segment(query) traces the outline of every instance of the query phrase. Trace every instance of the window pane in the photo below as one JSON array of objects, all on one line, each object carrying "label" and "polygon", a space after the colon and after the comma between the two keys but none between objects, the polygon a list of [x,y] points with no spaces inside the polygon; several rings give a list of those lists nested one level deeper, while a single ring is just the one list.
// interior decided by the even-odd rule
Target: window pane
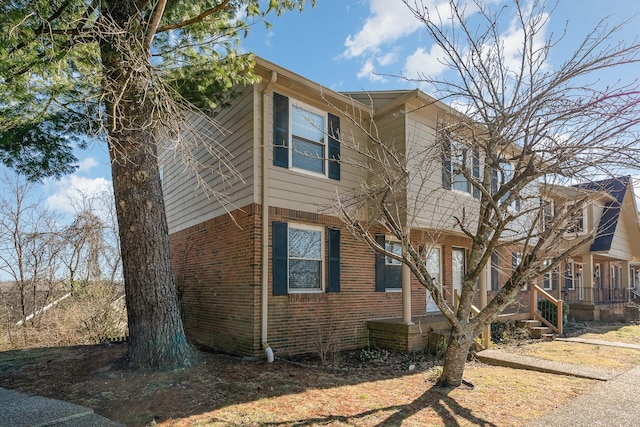
[{"label": "window pane", "polygon": [[427,270],[432,277],[437,283],[441,283],[441,274],[440,270],[441,266],[440,255],[440,248],[430,248],[427,253],[426,258],[425,265]]},{"label": "window pane", "polygon": [[292,107],[292,131],[293,135],[312,141],[319,143],[324,144],[324,117],[296,106]]},{"label": "window pane", "polygon": [[324,173],[324,146],[306,141],[293,137],[292,144],[292,167],[299,168],[320,173]]},{"label": "window pane", "polygon": [[[385,243],[385,249],[390,252],[399,256],[402,256],[402,247],[400,242],[394,241],[388,241],[386,242]],[[392,258],[388,257],[386,257],[386,264],[396,264],[400,266],[401,262]]]},{"label": "window pane", "polygon": [[299,260],[295,260],[291,259],[289,265],[289,289],[320,289],[321,275],[321,261]]},{"label": "window pane", "polygon": [[301,258],[306,259],[321,260],[321,232],[312,230],[300,229],[289,227],[289,258]]}]

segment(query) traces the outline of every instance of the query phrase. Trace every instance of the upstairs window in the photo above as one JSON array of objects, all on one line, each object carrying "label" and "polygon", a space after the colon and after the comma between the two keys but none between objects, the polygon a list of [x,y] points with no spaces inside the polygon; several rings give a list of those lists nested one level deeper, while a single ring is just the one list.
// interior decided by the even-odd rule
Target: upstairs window
[{"label": "upstairs window", "polygon": [[443,142],[442,161],[442,183],[445,188],[471,194],[476,198],[480,198],[480,193],[471,183],[464,174],[471,175],[477,179],[480,179],[480,171],[479,154],[478,150],[471,149],[458,142],[447,142]]},{"label": "upstairs window", "polygon": [[[512,180],[514,175],[514,167],[511,163],[503,162],[498,169],[494,168],[492,172],[491,187],[491,193],[492,195],[497,193],[502,185]],[[520,198],[516,198],[509,204],[508,208],[516,211],[520,210]],[[510,192],[506,192],[500,199],[498,203],[503,204],[510,198],[511,194]]]},{"label": "upstairs window", "polygon": [[565,207],[568,211],[568,218],[567,233],[574,234],[579,234],[585,232],[584,223],[584,209],[580,207],[576,207],[575,205],[570,204]]},{"label": "upstairs window", "polygon": [[549,199],[541,199],[541,222],[540,224],[542,232],[552,227],[556,216],[555,205],[554,201]]},{"label": "upstairs window", "polygon": [[339,140],[340,118],[274,92],[274,165],[279,167],[295,169],[327,176],[332,179],[340,180],[340,147]]}]

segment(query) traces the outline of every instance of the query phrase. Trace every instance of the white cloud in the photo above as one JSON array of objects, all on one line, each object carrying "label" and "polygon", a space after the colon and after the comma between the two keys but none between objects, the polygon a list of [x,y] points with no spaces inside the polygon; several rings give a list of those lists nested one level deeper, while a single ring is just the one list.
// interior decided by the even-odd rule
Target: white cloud
[{"label": "white cloud", "polygon": [[47,206],[51,209],[64,213],[75,213],[78,208],[82,207],[83,201],[89,201],[95,196],[107,191],[111,192],[111,182],[103,177],[93,178],[84,177],[75,174],[64,177],[57,181],[49,183],[49,186],[54,193],[46,199]]},{"label": "white cloud", "polygon": [[358,79],[367,79],[371,81],[378,82],[384,82],[385,80],[381,75],[375,74],[375,69],[372,60],[367,60],[358,73],[357,76]]},{"label": "white cloud", "polygon": [[344,43],[346,48],[343,54],[346,58],[351,58],[358,57],[364,54],[377,51],[381,45],[389,43],[413,33],[419,29],[423,24],[415,18],[407,7],[399,1],[379,0],[369,0],[369,6],[371,14],[362,27],[355,35],[349,35]]},{"label": "white cloud", "polygon": [[98,166],[98,162],[92,157],[87,157],[79,162],[78,166],[78,172],[88,172],[95,167]]},{"label": "white cloud", "polygon": [[382,66],[388,65],[393,63],[396,62],[397,58],[397,54],[394,52],[390,52],[388,53],[383,55],[377,58],[377,62]]},{"label": "white cloud", "polygon": [[445,71],[447,67],[443,62],[443,60],[446,56],[441,47],[434,44],[429,52],[420,47],[416,49],[416,51],[406,59],[405,68],[406,77],[413,79],[420,79],[425,76],[434,77]]}]

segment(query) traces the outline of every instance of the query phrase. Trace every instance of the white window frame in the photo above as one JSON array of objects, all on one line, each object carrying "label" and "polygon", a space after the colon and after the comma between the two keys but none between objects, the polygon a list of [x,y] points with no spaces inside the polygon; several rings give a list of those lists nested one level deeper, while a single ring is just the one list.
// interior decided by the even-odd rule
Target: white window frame
[{"label": "white window frame", "polygon": [[[510,181],[513,177],[515,166],[510,162],[501,162],[502,169],[496,167],[496,176],[498,189],[501,187],[504,176],[504,182]],[[515,198],[507,207],[508,211],[517,212],[521,209],[518,208],[518,202]],[[499,202],[503,204],[509,194],[503,196]],[[505,173],[503,174],[503,168]]]},{"label": "white window frame", "polygon": [[[326,227],[294,223],[289,223],[287,232],[290,234],[287,237],[288,241],[287,254],[287,283],[288,293],[292,294],[297,293],[325,293],[325,228]],[[319,288],[290,288],[290,264],[292,259],[296,260],[300,259],[305,260],[320,261],[320,279]],[[292,228],[294,230],[302,230],[320,232],[320,259],[308,258],[296,258],[290,256],[291,232]]]},{"label": "white window frame", "polygon": [[[466,168],[469,172],[473,172],[473,150],[470,148],[466,148],[460,143],[456,141],[452,141],[450,145],[450,170],[451,190],[461,194],[473,195],[473,187],[470,181],[460,172],[456,172],[457,166],[461,168]],[[460,184],[464,182],[467,184],[467,189],[456,188],[456,183]],[[466,164],[462,166],[461,162],[464,157],[466,157]]]},{"label": "white window frame", "polygon": [[[289,97],[289,144],[288,148],[289,164],[289,169],[299,172],[312,175],[317,177],[328,178],[328,139],[327,135],[328,117],[327,112]],[[294,166],[293,160],[294,146],[294,124],[293,115],[295,110],[308,112],[323,117],[323,129],[321,130],[323,135],[323,140],[320,144],[316,141],[309,141],[309,142],[320,145],[323,147],[323,151],[321,160],[323,172],[321,173],[303,168]]]},{"label": "white window frame", "polygon": [[[523,258],[523,254],[520,252],[514,252],[516,251],[512,252],[512,258],[515,253],[515,255],[518,261],[517,264],[516,269],[522,262]],[[528,286],[526,282],[521,288],[521,291],[526,291],[528,288]],[[514,269],[513,260],[512,263],[512,276],[515,271]]]},{"label": "white window frame", "polygon": [[[557,267],[555,267],[549,271],[545,272],[543,276],[543,287],[544,291],[553,290],[553,274]],[[548,259],[544,259],[543,264],[544,268],[546,269],[552,261]],[[547,285],[548,282],[548,287]]]},{"label": "white window frame", "polygon": [[[385,249],[390,252],[392,252],[392,246],[400,247],[400,252],[398,255],[402,256],[402,243],[395,236],[385,235]],[[385,255],[385,266],[392,266],[402,269],[402,262],[392,258]],[[399,287],[385,287],[385,292],[402,292],[402,279]]]},{"label": "white window frame", "polygon": [[[581,215],[580,219],[581,225],[578,230],[572,230],[570,224],[567,228],[565,234],[570,235],[582,235],[586,234],[585,228],[585,222],[587,217],[586,208],[584,205],[581,210]],[[566,205],[564,209],[571,210],[575,203],[571,203]],[[571,218],[568,218],[568,221],[571,221]]]},{"label": "white window frame", "polygon": [[[556,215],[556,204],[554,200],[546,197],[541,199],[541,230],[546,231],[549,225],[554,219]],[[550,211],[548,215],[548,212],[547,206],[550,206]]]}]

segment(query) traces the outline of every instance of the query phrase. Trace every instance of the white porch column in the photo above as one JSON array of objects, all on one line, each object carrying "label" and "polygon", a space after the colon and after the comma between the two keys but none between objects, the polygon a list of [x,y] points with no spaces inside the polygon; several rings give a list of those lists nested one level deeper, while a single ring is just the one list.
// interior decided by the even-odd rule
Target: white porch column
[{"label": "white porch column", "polygon": [[[401,272],[402,276],[402,323],[408,325],[413,324],[412,320],[411,305],[411,272],[408,266],[403,263]],[[405,230],[405,234],[409,240],[409,238],[411,229],[407,227]],[[407,258],[406,250],[403,244],[403,256]]]},{"label": "white porch column", "polygon": [[413,324],[412,320],[411,307],[411,271],[407,265],[403,264],[402,267],[402,312],[403,310],[402,319],[402,323],[409,325]]},{"label": "white porch column", "polygon": [[590,253],[589,255],[583,256],[583,282],[585,290],[584,301],[588,303],[593,303],[594,272],[593,257]]},{"label": "white porch column", "polygon": [[625,291],[625,297],[630,299],[630,294],[628,290],[630,289],[632,281],[631,282],[630,266],[630,262],[627,260],[623,260],[621,263],[621,286]]},{"label": "white porch column", "polygon": [[[480,275],[479,282],[479,309],[482,310],[487,304],[487,275],[489,274],[489,270],[486,264]],[[482,333],[482,343],[485,348],[489,347],[491,342],[490,327],[491,326],[487,326]]]}]

